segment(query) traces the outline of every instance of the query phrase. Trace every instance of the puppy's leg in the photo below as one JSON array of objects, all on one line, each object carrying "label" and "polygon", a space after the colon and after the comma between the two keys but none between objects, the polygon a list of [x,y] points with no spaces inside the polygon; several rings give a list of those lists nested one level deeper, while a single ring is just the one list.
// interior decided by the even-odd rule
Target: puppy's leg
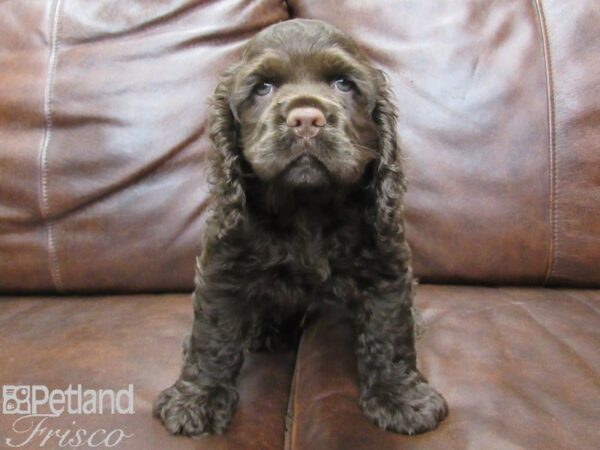
[{"label": "puppy's leg", "polygon": [[243,361],[242,344],[242,312],[235,306],[234,301],[222,297],[204,299],[202,292],[196,291],[194,298],[194,321],[191,335],[184,351],[184,363],[181,375],[173,386],[163,391],[155,401],[153,411],[155,416],[160,418],[171,433],[193,436],[224,432],[229,424],[238,402],[238,395],[235,385],[235,381]]},{"label": "puppy's leg", "polygon": [[361,392],[360,405],[367,416],[379,427],[404,434],[415,434],[434,429],[448,414],[448,406],[442,396],[431,387],[417,369],[413,316],[411,311],[412,301],[412,283],[408,276],[399,294],[383,294],[376,296],[369,295],[359,307],[358,324],[357,360]]}]

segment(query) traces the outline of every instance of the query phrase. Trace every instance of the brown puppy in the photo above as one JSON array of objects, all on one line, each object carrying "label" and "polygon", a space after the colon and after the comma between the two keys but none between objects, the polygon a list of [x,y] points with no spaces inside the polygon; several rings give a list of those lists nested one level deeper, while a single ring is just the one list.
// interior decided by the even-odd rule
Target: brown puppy
[{"label": "brown puppy", "polygon": [[159,396],[153,410],[171,432],[192,435],[224,432],[239,401],[235,381],[243,360],[243,348],[274,350],[293,344],[302,316],[326,302],[345,305],[356,317],[357,344],[356,349],[361,396],[359,402],[366,415],[380,427],[402,433],[412,434],[434,429],[447,414],[447,404],[417,370],[414,341],[413,284],[409,249],[405,239],[402,212],[402,198],[405,186],[396,134],[396,116],[385,77],[349,37],[328,24],[310,20],[291,20],[267,28],[248,43],[240,62],[225,74],[214,95],[210,122],[214,208],[204,238],[204,251],[198,261],[194,304],[195,318],[179,380]]}]

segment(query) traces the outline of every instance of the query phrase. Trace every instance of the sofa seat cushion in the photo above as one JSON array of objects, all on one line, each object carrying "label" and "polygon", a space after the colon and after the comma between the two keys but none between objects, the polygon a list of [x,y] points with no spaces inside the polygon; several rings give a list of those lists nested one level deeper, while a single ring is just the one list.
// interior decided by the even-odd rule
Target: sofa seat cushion
[{"label": "sofa seat cushion", "polygon": [[[0,297],[0,385],[43,385],[51,389],[64,389],[81,384],[83,389],[123,389],[133,384],[135,414],[78,415],[66,414],[45,421],[46,431],[21,448],[39,448],[40,441],[50,429],[86,430],[90,434],[99,429],[110,431],[121,429],[133,435],[114,447],[120,449],[258,449],[262,450],[281,449],[284,443],[285,419],[295,355],[291,352],[279,354],[248,354],[239,378],[240,404],[227,435],[195,439],[172,437],[151,414],[152,402],[160,390],[174,382],[179,373],[181,362],[181,342],[189,331],[193,314],[190,295],[147,295],[141,296],[97,297]],[[0,414],[0,448],[4,448],[7,439],[13,438],[12,444],[23,443],[31,432],[14,433],[13,424],[18,415]],[[57,437],[51,437],[43,448],[60,448]],[[30,426],[30,422],[22,422],[16,427],[22,431]],[[101,431],[94,444],[104,436]],[[92,448],[89,444],[80,448]]]},{"label": "sofa seat cushion", "polygon": [[357,403],[358,395],[351,326],[348,318],[332,313],[324,316],[305,331],[298,352],[290,413],[294,417],[287,438],[287,449],[335,450],[464,449],[596,449],[600,440],[600,352],[600,291],[586,290],[420,286],[417,292],[417,305],[423,314],[428,330],[417,343],[420,369],[433,385],[445,395],[450,407],[450,415],[435,432],[411,437],[396,435],[378,429],[363,416]]}]

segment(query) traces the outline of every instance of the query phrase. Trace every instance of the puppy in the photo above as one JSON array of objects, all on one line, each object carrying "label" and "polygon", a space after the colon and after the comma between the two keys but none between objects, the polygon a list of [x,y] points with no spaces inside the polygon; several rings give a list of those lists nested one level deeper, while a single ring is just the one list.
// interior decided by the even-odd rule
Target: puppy
[{"label": "puppy", "polygon": [[448,413],[447,403],[417,370],[412,309],[414,290],[410,251],[405,238],[402,201],[405,185],[396,133],[396,115],[384,73],[374,67],[357,45],[347,36],[330,25],[314,20],[291,20],[271,26],[256,35],[246,46],[241,60],[224,75],[212,99],[209,127],[212,142],[211,177],[214,207],[205,232],[203,251],[197,262],[196,288],[193,297],[194,321],[179,379],[156,399],[153,410],[171,433],[194,436],[209,433],[224,433],[238,404],[236,378],[242,364],[244,348],[275,350],[293,345],[299,323],[306,311],[327,302],[347,306],[356,319],[356,352],[360,390],[359,406],[378,427],[409,435],[434,429]]}]

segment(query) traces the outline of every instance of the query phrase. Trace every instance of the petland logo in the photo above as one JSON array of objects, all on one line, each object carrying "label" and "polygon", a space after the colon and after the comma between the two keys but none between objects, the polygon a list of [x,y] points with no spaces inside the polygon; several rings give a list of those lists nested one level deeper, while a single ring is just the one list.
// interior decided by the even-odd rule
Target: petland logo
[{"label": "petland logo", "polygon": [[4,415],[20,415],[12,424],[12,431],[15,435],[4,439],[5,445],[16,448],[34,445],[42,448],[47,444],[54,448],[101,447],[115,447],[123,441],[134,436],[121,429],[108,430],[101,428],[92,431],[76,427],[76,420],[71,421],[72,428],[51,429],[51,419],[65,415],[134,414],[134,404],[133,385],[130,384],[127,389],[116,391],[109,389],[83,389],[82,384],[74,387],[70,384],[66,390],[56,389],[51,390],[42,385],[3,386],[2,411]]}]

